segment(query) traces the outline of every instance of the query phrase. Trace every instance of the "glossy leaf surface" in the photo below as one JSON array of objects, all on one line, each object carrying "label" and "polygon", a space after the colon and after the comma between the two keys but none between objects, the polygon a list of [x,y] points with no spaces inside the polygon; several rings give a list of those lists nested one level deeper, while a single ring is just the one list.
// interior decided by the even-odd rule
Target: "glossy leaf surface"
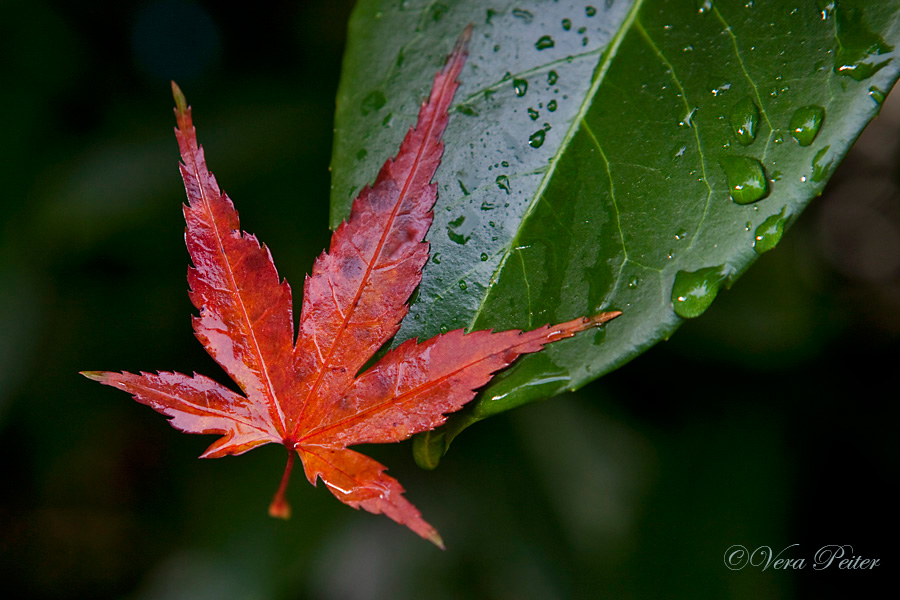
[{"label": "glossy leaf surface", "polygon": [[607,312],[529,331],[477,332],[466,335],[459,329],[418,344],[412,340],[389,352],[362,374],[359,370],[398,329],[428,256],[428,244],[422,241],[430,225],[436,190],[431,181],[440,162],[449,108],[465,58],[470,29],[465,29],[447,63],[436,75],[429,99],[422,104],[417,122],[407,133],[395,158],[386,160],[372,186],[364,188],[354,203],[351,217],[334,232],[329,250],[320,256],[305,283],[298,338],[294,343],[291,292],[286,281],[280,281],[270,253],[253,235],[241,231],[237,212],[208,169],[184,97],[173,83],[182,174],[187,194],[185,241],[193,264],[188,273],[191,300],[200,313],[194,320],[195,337],[243,390],[242,396],[203,376],[172,373],[83,372],[87,377],[130,393],[139,401],[172,418],[170,424],[184,432],[223,434],[202,456],[212,458],[245,452],[256,446],[273,442],[285,445],[290,453],[282,483],[270,507],[271,515],[286,518],[291,512],[284,496],[296,450],[311,484],[321,480],[338,499],[351,506],[386,515],[441,547],[441,537],[403,496],[403,487],[377,462],[346,447],[355,444],[396,442],[444,423],[446,414],[458,410],[499,370],[507,366],[521,354],[538,352],[547,344],[601,324],[619,314]]},{"label": "glossy leaf surface", "polygon": [[465,415],[455,415],[443,444],[469,422],[581,385],[625,363],[700,313],[763,252],[772,248],[783,231],[822,190],[834,168],[878,108],[898,76],[895,48],[900,44],[899,2],[646,0],[587,3],[522,1],[493,3],[471,0],[448,3],[361,0],[354,12],[338,100],[331,204],[333,225],[346,214],[355,191],[374,173],[381,149],[394,145],[413,116],[413,107],[440,55],[436,41],[452,37],[463,23],[475,22],[470,58],[446,136],[448,148],[437,175],[439,198],[431,231],[432,260],[426,265],[420,290],[394,342],[456,328],[518,328],[609,308],[625,314],[603,332],[522,360],[491,382]]}]

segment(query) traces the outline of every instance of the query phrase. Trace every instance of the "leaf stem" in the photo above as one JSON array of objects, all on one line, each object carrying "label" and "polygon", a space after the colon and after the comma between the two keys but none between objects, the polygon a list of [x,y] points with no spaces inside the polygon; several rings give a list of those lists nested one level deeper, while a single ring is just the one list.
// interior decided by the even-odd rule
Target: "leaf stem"
[{"label": "leaf stem", "polygon": [[293,465],[294,459],[294,451],[289,449],[287,464],[279,487],[269,507],[269,515],[276,518],[289,519],[291,514],[290,506],[285,498],[285,494]]}]

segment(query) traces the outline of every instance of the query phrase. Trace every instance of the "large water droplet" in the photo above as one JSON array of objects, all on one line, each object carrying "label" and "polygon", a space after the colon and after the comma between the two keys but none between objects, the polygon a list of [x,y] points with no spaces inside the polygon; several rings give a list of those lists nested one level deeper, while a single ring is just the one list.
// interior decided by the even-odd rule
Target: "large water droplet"
[{"label": "large water droplet", "polygon": [[723,274],[723,266],[716,266],[701,269],[693,272],[679,271],[676,275],[672,290],[671,298],[676,314],[683,318],[695,318],[704,312],[711,304],[715,298],[725,278]]},{"label": "large water droplet", "polygon": [[778,243],[782,237],[786,220],[784,217],[785,210],[783,208],[780,213],[770,216],[757,227],[754,234],[754,249],[759,255],[774,248]]},{"label": "large water droplet", "polygon": [[482,252],[480,256],[480,260],[483,262],[487,261],[489,257],[487,253],[483,252]]},{"label": "large water droplet", "polygon": [[527,111],[529,116],[532,120],[537,120],[539,117],[539,112],[533,108],[529,107]]},{"label": "large water droplet", "polygon": [[510,181],[507,175],[500,175],[494,180],[499,188],[504,191],[508,194],[510,193]]},{"label": "large water droplet", "polygon": [[739,156],[729,156],[722,159],[721,163],[726,175],[732,200],[739,204],[749,204],[765,198],[769,193],[769,187],[764,168],[760,162],[755,158]]},{"label": "large water droplet", "polygon": [[816,105],[812,105],[799,108],[794,112],[790,121],[790,128],[791,134],[801,146],[809,146],[813,142],[821,127],[825,114],[824,108]]},{"label": "large water droplet", "polygon": [[552,70],[548,72],[547,79],[549,84],[551,85],[555,85],[558,80],[558,73],[554,70]]},{"label": "large water droplet", "polygon": [[546,131],[544,129],[540,129],[533,133],[529,138],[529,145],[534,148],[540,148],[543,144],[545,140]]},{"label": "large water droplet", "polygon": [[[813,173],[812,174],[812,180],[815,182],[820,182],[824,180],[830,170],[833,163],[833,159],[827,156],[830,146],[824,146],[815,156],[812,162]],[[826,158],[829,158],[826,163]]]},{"label": "large water droplet", "polygon": [[597,9],[593,6],[588,5],[585,9],[586,14],[588,17],[592,17],[596,15],[597,11]]},{"label": "large water droplet", "polygon": [[386,103],[386,98],[383,92],[376,90],[366,95],[361,102],[360,108],[363,115],[367,115],[383,107]]},{"label": "large water droplet", "polygon": [[733,133],[739,142],[743,145],[749,145],[755,140],[758,130],[760,115],[759,108],[751,98],[747,96],[734,105],[730,113],[729,118]]},{"label": "large water droplet", "polygon": [[550,101],[547,105],[547,107],[548,111],[553,112],[557,110],[557,102],[555,99]]},{"label": "large water droplet", "polygon": [[460,290],[464,291],[467,289],[467,285],[465,281],[461,280],[458,283]]},{"label": "large water droplet", "polygon": [[863,19],[862,11],[855,7],[847,8],[835,2],[834,7],[836,37],[839,41],[835,55],[834,71],[842,75],[848,76],[858,81],[871,77],[888,63],[890,59],[880,60],[876,57],[890,53],[894,49],[880,35],[868,28]]},{"label": "large water droplet", "polygon": [[571,29],[572,23],[570,19],[566,18],[564,18],[561,23],[562,27],[565,31],[569,31]]},{"label": "large water droplet", "polygon": [[519,78],[513,80],[513,84],[515,92],[518,97],[523,97],[527,93],[528,85],[528,81],[525,79],[517,79]]},{"label": "large water droplet", "polygon": [[535,43],[536,49],[541,50],[552,48],[556,45],[552,37],[548,35],[544,35],[539,38]]}]

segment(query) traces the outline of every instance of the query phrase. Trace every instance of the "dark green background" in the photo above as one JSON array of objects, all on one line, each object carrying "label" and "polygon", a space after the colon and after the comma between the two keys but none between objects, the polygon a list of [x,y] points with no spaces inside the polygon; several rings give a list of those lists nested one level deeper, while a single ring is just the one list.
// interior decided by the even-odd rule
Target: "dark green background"
[{"label": "dark green background", "polygon": [[[579,392],[486,420],[462,434],[434,473],[414,467],[407,444],[368,448],[407,488],[409,497],[442,533],[449,548],[443,554],[387,519],[353,511],[298,479],[289,490],[295,517],[287,523],[270,519],[264,512],[284,464],[283,449],[269,446],[241,457],[199,462],[196,458],[211,439],[178,434],[156,413],[75,374],[83,369],[173,369],[227,379],[191,335],[181,201],[168,79],[177,78],[188,96],[212,168],[241,211],[243,226],[266,242],[298,296],[303,276],[327,241],[331,124],[349,3],[320,1],[228,8],[213,2],[72,3],[6,2],[0,12],[2,239],[0,246],[0,574],[4,596],[42,598],[374,598],[817,597],[842,591],[864,597],[891,569],[895,496],[887,491],[899,472],[888,405],[893,401],[900,315],[900,223],[896,171],[900,107],[891,99],[828,186],[781,242],[697,320],[686,323],[671,340]],[[851,544],[859,555],[881,558],[884,566],[874,572],[726,570],[722,555],[731,544],[779,549],[797,543],[789,555],[808,559],[823,544]]]}]

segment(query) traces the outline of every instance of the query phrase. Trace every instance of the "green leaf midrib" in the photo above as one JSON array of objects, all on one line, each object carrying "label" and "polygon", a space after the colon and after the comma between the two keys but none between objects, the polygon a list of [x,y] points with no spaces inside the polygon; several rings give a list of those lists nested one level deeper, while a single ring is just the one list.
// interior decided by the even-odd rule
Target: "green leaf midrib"
[{"label": "green leaf midrib", "polygon": [[[616,56],[622,41],[629,32],[637,19],[638,13],[645,0],[635,0],[619,29],[607,48],[602,54],[593,78],[592,84],[573,121],[550,163],[522,218],[520,225],[491,276],[487,290],[469,322],[467,330],[473,330],[486,305],[493,285],[502,271],[512,251],[517,247],[520,236],[551,179],[563,155],[580,128],[585,125],[584,118],[592,103],[598,89]],[[624,238],[620,226],[617,222],[618,229],[624,249]],[[537,67],[543,69],[546,65]],[[618,216],[618,206],[616,212]]]}]

